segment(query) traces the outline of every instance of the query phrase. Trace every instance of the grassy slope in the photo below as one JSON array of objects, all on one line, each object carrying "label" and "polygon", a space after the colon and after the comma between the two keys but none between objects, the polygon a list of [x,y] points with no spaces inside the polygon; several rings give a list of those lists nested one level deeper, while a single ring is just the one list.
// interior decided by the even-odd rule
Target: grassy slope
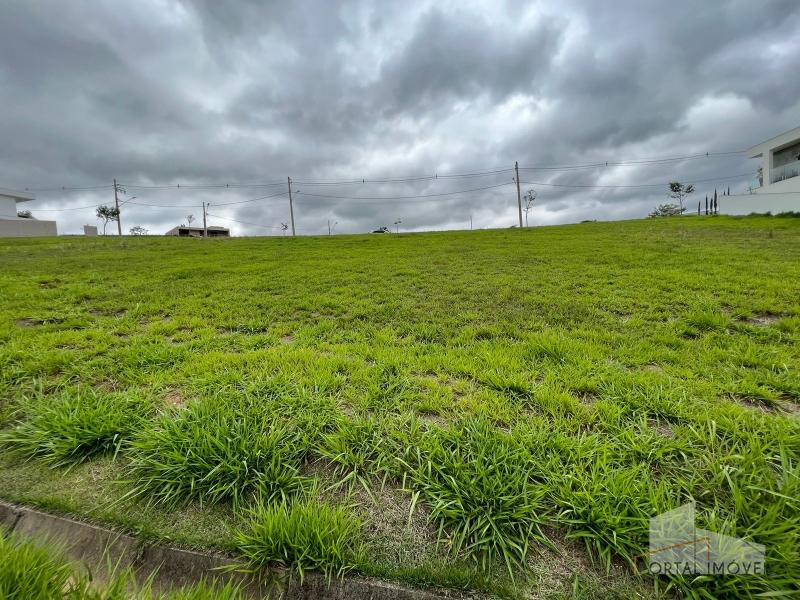
[{"label": "grassy slope", "polygon": [[[585,224],[541,229],[409,235],[282,239],[185,240],[170,238],[0,240],[0,416],[17,406],[89,387],[97,394],[135,394],[179,404],[260,394],[275,379],[302,387],[304,395],[329,399],[341,418],[421,416],[422,428],[436,430],[470,417],[485,418],[525,447],[544,450],[526,458],[544,472],[528,477],[545,492],[541,519],[553,539],[568,534],[587,542],[594,556],[627,558],[646,548],[646,517],[695,497],[703,523],[718,531],[747,536],[767,545],[772,578],[761,589],[787,589],[787,574],[798,569],[798,485],[800,376],[798,370],[800,327],[800,220],[772,218],[686,218],[672,220]],[[126,477],[126,448],[117,459],[96,458],[67,471],[5,456],[0,464],[0,496],[85,515],[190,545],[233,545],[227,526],[241,521],[226,504],[162,509],[139,502],[111,505],[127,488],[112,481]],[[384,489],[376,511],[367,495],[356,495],[356,511],[363,515],[373,573],[488,588],[495,584],[463,572],[462,565],[434,545],[437,528],[406,520],[407,496]],[[551,573],[595,575],[582,559],[569,563],[576,548],[564,544],[568,554],[531,557],[529,575],[506,587],[529,587],[548,594],[563,585]],[[408,475],[426,513],[448,498],[440,480],[410,466]],[[302,458],[303,472],[345,473],[321,466],[313,450]],[[470,429],[441,441],[452,445],[476,439]],[[413,435],[409,444],[434,457],[438,451]],[[384,473],[370,462],[364,469],[365,481]],[[442,517],[446,531],[457,531],[458,522]],[[400,487],[400,477],[389,477],[389,489]],[[481,505],[481,498],[460,499],[467,504]]]}]

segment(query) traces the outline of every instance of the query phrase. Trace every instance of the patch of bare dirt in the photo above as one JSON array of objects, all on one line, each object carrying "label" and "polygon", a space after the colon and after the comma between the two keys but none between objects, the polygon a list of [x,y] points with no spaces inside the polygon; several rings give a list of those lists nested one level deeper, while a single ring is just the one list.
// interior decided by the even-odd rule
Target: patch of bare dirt
[{"label": "patch of bare dirt", "polygon": [[98,317],[121,317],[128,313],[126,309],[93,309],[88,312],[93,316]]},{"label": "patch of bare dirt", "polygon": [[796,417],[800,417],[800,405],[788,399],[781,399],[783,400],[769,402],[754,398],[742,396],[734,395],[729,397],[741,405],[752,410],[756,410],[768,414],[782,414]]},{"label": "patch of bare dirt", "polygon": [[778,321],[782,316],[770,313],[761,313],[749,317],[744,321],[748,324],[756,326],[763,327],[771,325]]},{"label": "patch of bare dirt", "polygon": [[790,415],[796,417],[800,417],[800,405],[794,402],[786,401],[784,404],[784,411]]},{"label": "patch of bare dirt", "polygon": [[426,412],[422,411],[417,413],[419,418],[423,421],[432,425],[439,426],[437,427],[445,428],[449,426],[450,422],[447,418],[438,413]]},{"label": "patch of bare dirt", "polygon": [[607,584],[610,589],[617,582],[628,575],[628,571],[620,559],[612,561],[610,572],[606,573],[605,569],[594,565],[587,553],[585,545],[573,540],[567,540],[562,531],[551,527],[543,527],[543,531],[555,548],[554,550],[541,545],[534,545],[528,557],[528,567],[535,581],[536,597],[549,597],[571,592],[570,586],[574,576],[593,580],[602,587]]},{"label": "patch of bare dirt", "polygon": [[355,503],[354,509],[363,519],[370,531],[372,553],[381,555],[384,561],[407,566],[413,566],[425,563],[436,551],[436,528],[430,523],[428,514],[422,502],[417,502],[411,513],[411,495],[388,485],[381,487],[378,481],[371,488],[372,498],[360,485],[354,486],[351,501]]},{"label": "patch of bare dirt", "polygon": [[598,401],[598,397],[594,393],[586,391],[582,391],[575,394],[579,401],[586,406],[590,406],[594,404]]},{"label": "patch of bare dirt", "polygon": [[32,327],[36,325],[41,324],[34,319],[26,318],[22,318],[15,321],[16,326],[23,328]]},{"label": "patch of bare dirt", "polygon": [[293,334],[285,334],[280,338],[281,342],[285,344],[289,344],[293,342],[295,338]]},{"label": "patch of bare dirt", "polygon": [[422,502],[417,502],[411,512],[411,495],[387,482],[384,486],[379,479],[368,479],[369,493],[360,482],[353,481],[353,485],[346,484],[334,487],[333,483],[339,478],[334,475],[334,465],[327,461],[317,461],[304,467],[303,474],[318,477],[321,483],[318,493],[320,501],[347,506],[362,519],[369,534],[366,541],[371,556],[382,561],[411,567],[426,563],[437,551],[436,530],[429,520],[429,514]]},{"label": "patch of bare dirt", "polygon": [[642,366],[642,370],[649,372],[661,374],[664,373],[664,369],[660,365],[653,363]]},{"label": "patch of bare dirt", "polygon": [[172,406],[178,408],[185,408],[187,400],[183,394],[178,390],[170,390],[164,397],[164,401],[167,405]]},{"label": "patch of bare dirt", "polygon": [[674,432],[670,424],[666,421],[654,419],[648,419],[648,426],[655,431],[661,436],[667,438],[674,438]]},{"label": "patch of bare dirt", "polygon": [[121,390],[123,386],[120,382],[113,378],[105,378],[95,383],[93,387],[98,390],[112,392],[116,392]]}]

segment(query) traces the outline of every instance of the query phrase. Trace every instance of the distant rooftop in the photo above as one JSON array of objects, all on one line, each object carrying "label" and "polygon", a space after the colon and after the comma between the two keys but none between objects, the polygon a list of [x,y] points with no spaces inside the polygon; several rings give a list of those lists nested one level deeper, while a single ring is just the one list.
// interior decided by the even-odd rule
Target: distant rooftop
[{"label": "distant rooftop", "polygon": [[748,158],[755,158],[767,150],[777,150],[784,146],[794,144],[800,137],[800,126],[772,137],[751,147],[747,151]]},{"label": "distant rooftop", "polygon": [[14,190],[9,189],[0,187],[0,196],[9,197],[13,199],[17,202],[22,202],[31,201],[36,199],[34,194],[26,191],[22,191]]}]

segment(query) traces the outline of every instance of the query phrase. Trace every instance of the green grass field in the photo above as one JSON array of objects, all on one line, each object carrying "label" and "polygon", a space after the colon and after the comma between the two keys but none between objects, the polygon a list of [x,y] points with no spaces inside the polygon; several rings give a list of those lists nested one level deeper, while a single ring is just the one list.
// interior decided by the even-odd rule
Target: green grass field
[{"label": "green grass field", "polygon": [[[681,593],[709,598],[800,592],[800,219],[772,217],[688,217],[515,230],[400,235],[208,240],[167,238],[0,240],[0,444],[0,497],[63,512],[187,546],[229,549],[253,567],[277,564],[339,576],[353,571],[411,583],[483,591],[506,597],[642,598]],[[648,550],[648,518],[694,499],[699,526],[766,545],[766,576],[655,578],[634,574],[635,558]]]}]

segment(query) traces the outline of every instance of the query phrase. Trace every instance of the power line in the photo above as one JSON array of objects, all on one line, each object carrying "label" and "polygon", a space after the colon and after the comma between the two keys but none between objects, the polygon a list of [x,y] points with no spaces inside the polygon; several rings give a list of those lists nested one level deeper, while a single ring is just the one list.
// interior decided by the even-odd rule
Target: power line
[{"label": "power line", "polygon": [[100,205],[96,204],[91,205],[76,207],[71,207],[55,209],[44,209],[34,208],[30,210],[38,212],[59,212],[75,210],[80,210],[92,208],[96,208]]},{"label": "power line", "polygon": [[[196,208],[201,207],[201,205],[187,204],[159,204],[135,202],[129,200],[124,203],[138,206],[142,206],[160,208]],[[280,196],[285,196],[288,192],[280,192],[278,193],[244,200],[220,203],[214,203],[214,206],[224,206],[242,204],[268,199]]]},{"label": "power line", "polygon": [[34,192],[38,193],[60,191],[58,192],[67,191],[88,191],[106,189],[112,189],[113,185],[98,185],[96,186],[74,187],[66,186],[62,186],[46,188],[28,188],[30,187],[23,188],[23,191],[30,192]]},{"label": "power line", "polygon": [[[578,184],[561,184],[544,182],[522,181],[521,183],[528,185],[534,185],[552,187],[590,189],[632,189],[645,188],[664,187],[669,185],[669,183],[639,184],[622,185]],[[747,178],[754,176],[755,172],[738,175],[695,180],[691,182],[686,182],[692,184],[701,183],[723,181]]]},{"label": "power line", "polygon": [[279,227],[271,226],[267,226],[241,221],[218,215],[210,214],[212,213],[207,213],[208,216],[218,218],[224,220],[255,227],[266,229],[276,230],[277,229],[282,229]]},{"label": "power line", "polygon": [[347,196],[323,194],[318,194],[300,191],[297,192],[298,195],[332,199],[359,200],[403,200],[418,199],[456,195],[471,192],[487,190],[511,185],[514,182],[504,182],[504,183],[481,187],[455,191],[430,194],[426,194],[399,196]]},{"label": "power line", "polygon": [[400,183],[407,183],[419,181],[428,181],[440,179],[470,178],[507,173],[513,172],[514,168],[504,168],[467,173],[447,174],[439,174],[381,179],[368,179],[364,178],[360,179],[342,180],[293,180],[295,184],[314,185],[349,185],[370,183],[371,184]]},{"label": "power line", "polygon": [[[429,198],[444,197],[499,188],[510,185],[515,182],[504,182],[493,185],[438,193],[396,196],[353,196],[326,194],[319,194],[310,192],[296,191],[298,195],[325,199],[375,202],[405,200],[418,200],[423,201]],[[666,187],[669,183],[607,185],[599,184],[566,184],[535,181],[520,181],[521,184],[548,187],[572,189],[641,189]],[[214,206],[228,206],[249,203],[288,195],[287,190],[277,193],[245,200],[220,203],[215,203]],[[199,208],[201,205],[187,204],[156,204],[126,201],[125,204],[154,208]],[[695,184],[749,178],[757,173],[753,172],[731,176],[699,179],[687,183]],[[84,206],[60,208],[56,209],[32,209],[41,212],[58,212],[96,208],[96,204]]]},{"label": "power line", "polygon": [[180,204],[168,205],[143,203],[128,201],[125,203],[127,204],[145,207],[160,208],[200,208],[201,205]]},{"label": "power line", "polygon": [[546,166],[518,167],[522,170],[568,170],[590,168],[597,168],[613,166],[634,166],[650,164],[659,164],[682,161],[724,156],[738,155],[747,152],[743,150],[738,151],[732,151],[712,153],[707,153],[659,158],[630,160],[626,161],[609,161],[571,165],[553,166]]},{"label": "power line", "polygon": [[[296,184],[311,185],[339,185],[409,183],[419,181],[428,181],[440,179],[471,178],[503,174],[512,172],[514,168],[494,168],[461,173],[443,174],[437,173],[413,176],[378,178],[361,178],[333,180],[306,178],[293,180]],[[577,164],[519,166],[520,170],[539,170],[562,171],[580,169],[657,164],[745,154],[745,150],[699,153],[676,156],[659,157],[625,160],[616,160]],[[134,189],[191,190],[233,189],[246,188],[275,187],[284,185],[283,179],[274,181],[251,183],[238,183],[234,182],[183,184],[179,183],[165,184],[135,184],[119,183],[121,187]],[[69,191],[86,191],[112,189],[109,184],[86,186],[57,186],[46,188],[24,188],[25,191],[36,192]]]},{"label": "power line", "polygon": [[242,183],[220,183],[198,184],[157,184],[151,185],[129,184],[119,184],[124,187],[134,189],[161,189],[165,190],[170,189],[178,190],[226,189],[252,188],[267,187],[272,187],[284,184],[281,182],[272,182],[268,183],[254,183],[250,184]]},{"label": "power line", "polygon": [[223,203],[214,203],[214,206],[225,206],[230,205],[241,204],[258,201],[287,195],[288,192],[283,191],[274,194],[246,200],[238,201]]}]

